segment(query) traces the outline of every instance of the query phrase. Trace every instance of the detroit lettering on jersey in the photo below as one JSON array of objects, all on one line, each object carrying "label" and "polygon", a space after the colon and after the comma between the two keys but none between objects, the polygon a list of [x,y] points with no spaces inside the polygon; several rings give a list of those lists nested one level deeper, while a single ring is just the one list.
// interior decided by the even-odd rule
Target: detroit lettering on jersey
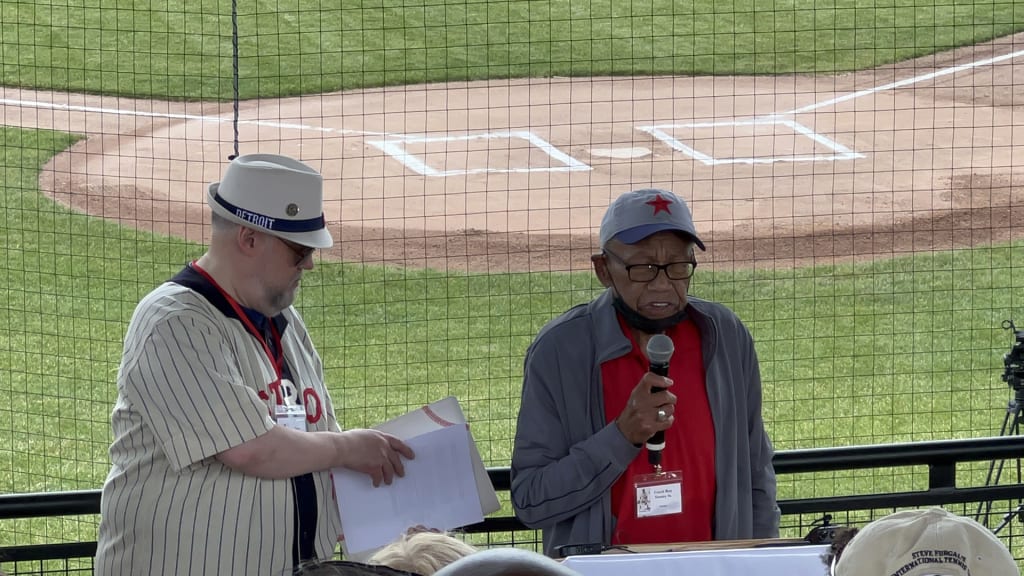
[{"label": "detroit lettering on jersey", "polygon": [[250,212],[240,208],[236,208],[235,212],[238,217],[258,226],[268,229],[273,229],[275,219],[259,214]]},{"label": "detroit lettering on jersey", "polygon": [[[324,415],[323,403],[316,389],[308,387],[301,390],[301,403],[299,399],[299,392],[293,383],[293,379],[288,362],[284,361],[280,367],[282,373],[279,378],[268,384],[265,388],[257,390],[257,396],[267,404],[267,411],[271,418],[275,417],[274,406],[286,405],[286,400],[294,404],[300,404],[305,408],[307,423],[316,425]],[[227,318],[243,319],[220,290],[190,264],[173,278],[172,282],[186,287],[200,294]],[[250,322],[260,327],[255,329],[262,334],[270,333],[268,322],[273,323],[280,334],[286,333],[288,322],[282,313],[270,319],[253,310],[241,312],[247,315]],[[243,209],[235,210],[242,218]],[[258,340],[266,338],[252,334]]]},{"label": "detroit lettering on jersey", "polygon": [[[314,388],[305,388],[302,392],[302,400],[301,405],[305,407],[307,423],[314,424],[320,421],[323,415],[322,403],[320,397]],[[273,393],[277,406],[285,405],[285,396],[289,397],[294,403],[299,404],[298,398],[293,385],[290,393],[286,390],[282,394],[282,389],[287,389],[287,386],[282,386],[282,382],[279,380],[269,384],[267,389],[258,391],[257,394],[260,399],[266,402],[270,402],[271,397],[268,391]],[[273,408],[269,410],[272,417],[274,415]]]}]

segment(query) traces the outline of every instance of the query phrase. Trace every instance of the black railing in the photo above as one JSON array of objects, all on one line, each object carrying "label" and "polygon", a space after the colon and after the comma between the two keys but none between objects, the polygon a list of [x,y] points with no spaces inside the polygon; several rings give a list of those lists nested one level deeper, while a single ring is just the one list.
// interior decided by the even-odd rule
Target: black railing
[{"label": "black railing", "polygon": [[[957,487],[956,482],[957,464],[969,462],[1009,460],[1024,457],[1024,436],[1007,436],[975,439],[782,451],[777,453],[774,462],[778,476],[807,473],[880,468],[905,468],[909,466],[928,466],[927,488],[923,490],[880,494],[867,494],[798,499],[780,500],[779,505],[784,516],[788,516],[987,502],[1005,502],[1008,509],[1024,497],[1024,484],[1016,477],[1015,483],[992,486]],[[99,514],[100,490],[69,492],[16,494],[0,496],[0,520]],[[37,562],[91,557],[95,551],[95,542],[69,543],[0,547],[0,562]],[[484,522],[466,527],[465,532],[472,534],[510,533],[530,530],[514,516],[486,518]],[[509,468],[490,468],[488,472],[495,489],[506,493],[510,487]],[[800,519],[792,528],[804,527]],[[963,514],[970,515],[965,506]]]}]

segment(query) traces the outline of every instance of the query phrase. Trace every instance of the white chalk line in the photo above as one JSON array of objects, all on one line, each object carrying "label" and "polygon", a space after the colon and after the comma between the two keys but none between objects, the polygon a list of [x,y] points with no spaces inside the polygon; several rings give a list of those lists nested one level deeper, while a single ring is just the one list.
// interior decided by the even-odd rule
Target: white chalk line
[{"label": "white chalk line", "polygon": [[831,156],[804,156],[760,158],[716,159],[695,150],[677,141],[669,135],[660,130],[658,126],[637,128],[649,132],[655,137],[664,141],[672,147],[706,164],[712,165],[722,163],[769,163],[773,161],[799,161],[808,160],[815,161],[824,160],[831,161],[864,158],[864,154],[852,150],[799,124],[791,124],[785,117],[808,112],[842,103],[880,92],[896,89],[956,73],[1013,59],[1024,55],[1024,49],[1013,52],[946,68],[854,92],[794,109],[789,111],[756,117],[749,121],[723,122],[715,122],[684,125],[691,128],[780,122],[789,125],[797,132],[839,153]]},{"label": "white chalk line", "polygon": [[[863,154],[858,153],[794,121],[778,117],[747,120],[677,124],[665,124],[649,126],[638,126],[636,129],[647,133],[674,149],[710,166],[725,164],[769,164],[777,162],[826,161],[846,160],[864,158]],[[683,143],[663,129],[673,130],[679,128],[691,129],[746,126],[758,126],[760,125],[783,125],[836,153],[834,154],[794,154],[786,156],[765,156],[718,158],[711,156]]]},{"label": "white chalk line", "polygon": [[[946,68],[933,72],[858,91],[784,112],[770,115],[766,117],[797,114],[859,98],[867,95],[910,85],[970,69],[994,64],[1024,55],[1024,49],[1006,54]],[[30,108],[39,108],[105,114],[173,119],[192,120],[215,123],[226,123],[234,120],[230,118],[179,113],[166,113],[64,104],[49,102],[0,98],[0,105],[5,105]],[[272,121],[239,119],[239,124],[355,135],[381,136],[403,138],[411,135],[384,132],[329,128],[304,124],[285,123]]]},{"label": "white chalk line", "polygon": [[[564,153],[556,147],[530,132],[525,131],[432,137],[374,131],[330,128],[312,125],[262,120],[239,119],[237,124],[284,129],[304,130],[343,135],[383,137],[385,141],[369,142],[420,174],[431,176],[446,176],[493,172],[577,171],[590,170],[590,166]],[[430,167],[394,144],[395,140],[402,142],[428,142],[461,140],[477,138],[518,138],[527,140],[564,165],[546,168],[520,168],[504,169],[479,168],[464,170],[440,171]],[[17,107],[112,115],[195,121],[221,124],[232,123],[234,118],[180,113],[156,112],[67,104],[41,101],[0,98],[0,105]]]},{"label": "white chalk line", "polygon": [[[529,131],[499,131],[461,136],[435,136],[431,137],[405,136],[376,141],[368,139],[367,143],[376,147],[387,153],[409,168],[422,175],[429,176],[450,176],[483,173],[567,172],[593,170],[590,166],[563,152],[542,138]],[[520,139],[530,142],[533,147],[538,148],[563,165],[543,168],[472,168],[464,170],[449,170],[441,171],[431,167],[403,147],[403,143],[426,143],[463,141],[476,139]]]},{"label": "white chalk line", "polygon": [[[1024,55],[1024,49],[951,67],[854,92],[784,112],[768,115],[754,120],[769,120],[807,112],[853,100],[876,93],[903,87],[968,70],[1009,60]],[[234,118],[177,113],[152,112],[27,100],[0,98],[0,105],[101,114],[198,121],[220,124],[234,122]],[[239,119],[237,124],[282,129],[305,130],[331,134],[393,138],[406,141],[417,138],[420,142],[481,137],[495,137],[490,133],[460,137],[421,138],[408,134],[330,128],[305,124],[279,122],[266,120]],[[369,142],[414,170],[425,175],[452,175],[426,166],[393,142],[385,141]],[[544,142],[540,147],[551,156],[567,165],[553,169],[574,171],[591,169],[585,163],[565,154],[549,143]],[[674,148],[706,163],[715,163],[719,161],[677,142]],[[829,140],[829,147],[839,148],[840,156],[823,158],[831,160],[858,157],[857,153]],[[667,134],[654,134],[655,126],[637,127],[637,129],[651,132],[664,141],[676,140]],[[805,128],[799,132],[817,141],[818,134]],[[492,171],[489,169],[473,169],[469,173]],[[536,145],[533,133],[527,139]],[[730,123],[712,123],[707,125],[726,125]],[[702,127],[697,124],[692,124],[687,127]],[[464,174],[468,171],[457,171],[453,173]],[[755,159],[738,159],[747,162]],[[549,172],[553,168],[541,169]],[[536,169],[522,169],[529,172]]]},{"label": "white chalk line", "polygon": [[875,93],[907,86],[970,69],[994,64],[1024,55],[1024,49],[1014,52],[951,67],[878,86],[862,90],[791,110],[787,112],[780,113],[776,115],[792,115],[806,112],[852,100]]},{"label": "white chalk line", "polygon": [[[75,112],[156,118],[165,119],[188,120],[221,124],[233,122],[233,118],[179,113],[151,112],[111,108],[64,104],[49,102],[0,98],[0,105],[28,108],[48,109]],[[368,136],[401,136],[385,132],[353,130],[349,129],[337,129],[304,124],[290,123],[262,120],[239,119],[237,124],[284,129],[305,130],[343,135]]]}]

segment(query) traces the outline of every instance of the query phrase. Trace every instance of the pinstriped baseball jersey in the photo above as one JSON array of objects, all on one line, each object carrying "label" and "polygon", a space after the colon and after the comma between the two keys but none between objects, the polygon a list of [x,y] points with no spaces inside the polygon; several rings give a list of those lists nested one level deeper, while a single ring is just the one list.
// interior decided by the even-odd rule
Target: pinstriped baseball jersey
[{"label": "pinstriped baseball jersey", "polygon": [[[195,271],[187,267],[175,280],[161,285],[142,300],[131,318],[117,380],[118,396],[112,415],[113,442],[110,449],[112,467],[102,491],[101,516],[95,570],[96,575],[276,575],[288,573],[296,561],[300,526],[311,527],[308,542],[317,558],[332,556],[341,529],[329,472],[313,473],[305,483],[290,479],[272,480],[243,475],[223,465],[214,455],[268,432],[275,424],[270,414],[277,399],[267,386],[278,377],[261,344],[225,306],[197,280]],[[272,320],[279,328],[285,361],[307,416],[308,431],[339,430],[323,379],[323,366],[298,313],[290,307]]]}]

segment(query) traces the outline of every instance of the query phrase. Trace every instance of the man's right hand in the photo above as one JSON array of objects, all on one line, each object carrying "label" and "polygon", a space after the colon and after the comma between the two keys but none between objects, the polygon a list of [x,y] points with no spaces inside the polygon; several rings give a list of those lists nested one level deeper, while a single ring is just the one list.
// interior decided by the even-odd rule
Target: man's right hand
[{"label": "man's right hand", "polygon": [[[670,379],[647,372],[632,391],[626,406],[616,420],[616,424],[627,439],[636,446],[642,444],[658,431],[668,429],[674,421],[675,406],[677,399],[670,391],[663,390],[652,393],[652,389],[670,387],[673,383]],[[658,420],[658,410],[664,410],[666,417],[663,421]]]},{"label": "man's right hand", "polygon": [[375,487],[382,483],[390,485],[395,476],[402,477],[405,471],[401,457],[412,460],[415,456],[411,448],[395,436],[371,429],[356,429],[339,433],[338,455],[343,467],[369,475],[372,479]]}]

